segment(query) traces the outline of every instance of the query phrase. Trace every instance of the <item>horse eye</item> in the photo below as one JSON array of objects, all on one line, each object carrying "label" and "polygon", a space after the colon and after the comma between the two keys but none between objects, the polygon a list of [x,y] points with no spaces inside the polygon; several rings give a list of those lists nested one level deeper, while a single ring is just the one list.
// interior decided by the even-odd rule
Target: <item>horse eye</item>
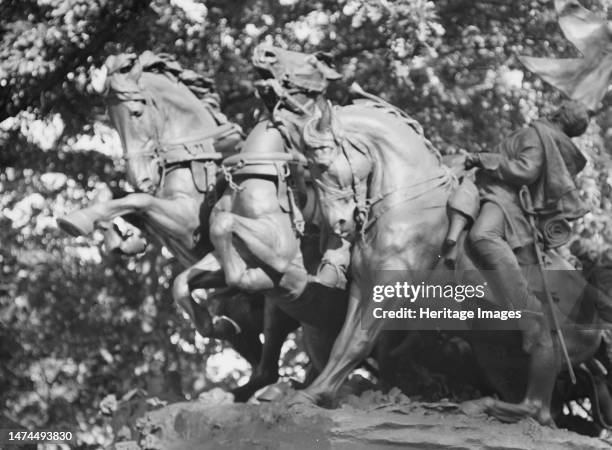
[{"label": "horse eye", "polygon": [[131,113],[132,116],[137,117],[141,117],[143,114],[143,110],[137,109],[139,110],[133,110]]},{"label": "horse eye", "polygon": [[276,61],[277,57],[276,56],[273,52],[269,51],[265,51],[264,56],[267,59],[271,61]]}]

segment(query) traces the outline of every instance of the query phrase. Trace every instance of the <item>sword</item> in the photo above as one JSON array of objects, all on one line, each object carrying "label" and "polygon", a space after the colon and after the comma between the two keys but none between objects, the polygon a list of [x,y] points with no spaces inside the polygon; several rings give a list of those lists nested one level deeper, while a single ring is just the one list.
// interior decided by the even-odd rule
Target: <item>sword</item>
[{"label": "sword", "polygon": [[576,384],[576,378],[566,344],[554,306],[554,302],[547,283],[545,270],[543,266],[543,257],[542,252],[538,244],[538,233],[535,221],[535,213],[533,209],[532,201],[530,192],[526,186],[522,186],[519,195],[520,202],[524,211],[528,216],[533,233],[535,251],[542,279],[545,296],[549,307],[550,313],[553,323],[553,330],[558,336],[564,358],[565,359],[572,384]]}]

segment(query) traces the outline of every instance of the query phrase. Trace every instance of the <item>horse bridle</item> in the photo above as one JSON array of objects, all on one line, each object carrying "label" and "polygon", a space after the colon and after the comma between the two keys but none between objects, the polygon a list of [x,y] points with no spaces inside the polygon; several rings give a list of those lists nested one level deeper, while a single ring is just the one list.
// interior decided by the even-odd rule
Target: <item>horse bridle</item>
[{"label": "horse bridle", "polygon": [[[140,93],[144,100],[144,107],[154,110],[156,119],[152,126],[154,130],[154,136],[149,135],[143,147],[152,141],[156,144],[151,150],[144,150],[122,154],[121,159],[128,162],[132,159],[148,157],[154,158],[161,173],[159,181],[151,193],[153,195],[163,188],[167,173],[181,164],[187,162],[201,160],[209,161],[213,163],[222,159],[223,154],[213,151],[206,151],[198,153],[192,153],[188,148],[200,146],[204,147],[213,145],[215,141],[239,130],[237,125],[230,123],[219,125],[212,131],[170,141],[165,141],[160,138],[160,132],[164,119],[161,115],[148,92],[141,89]],[[173,152],[177,154],[173,158],[169,157]],[[178,153],[183,153],[182,158]]]}]

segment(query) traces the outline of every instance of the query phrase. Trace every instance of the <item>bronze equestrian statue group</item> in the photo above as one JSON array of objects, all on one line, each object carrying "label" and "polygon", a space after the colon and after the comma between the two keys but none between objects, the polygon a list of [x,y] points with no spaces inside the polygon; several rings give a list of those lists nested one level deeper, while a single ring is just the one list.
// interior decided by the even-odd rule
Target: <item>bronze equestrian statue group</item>
[{"label": "bronze equestrian statue group", "polygon": [[[566,100],[555,112],[506,137],[493,151],[456,156],[452,168],[426,138],[422,127],[403,111],[354,85],[350,105],[333,105],[325,95],[329,84],[341,78],[327,53],[306,54],[260,44],[254,51],[253,63],[260,77],[255,86],[269,113],[243,140],[242,130],[222,114],[211,82],[162,55],[119,55],[107,59],[100,91],[105,96],[111,121],[121,138],[128,179],[138,192],[86,208],[60,220],[60,226],[74,235],[88,235],[97,227],[114,237],[114,217],[140,218],[140,226],[163,243],[185,266],[173,283],[173,300],[186,312],[200,335],[228,340],[255,368],[250,383],[234,391],[237,400],[247,400],[256,390],[277,380],[279,350],[288,333],[302,325],[312,367],[306,388],[296,392],[291,401],[335,405],[336,394],[351,372],[375,351],[390,323],[371,314],[373,286],[384,285],[390,272],[401,273],[404,280],[418,285],[424,274],[437,274],[449,284],[482,283],[490,288],[484,301],[490,309],[519,311],[510,329],[501,332],[488,321],[475,319],[466,337],[485,374],[503,398],[474,400],[461,405],[465,413],[487,413],[510,423],[528,417],[553,426],[552,408],[558,374],[587,370],[595,379],[599,402],[594,407],[603,424],[612,424],[612,408],[601,350],[608,364],[609,329],[612,322],[612,283],[595,270],[585,278],[555,250],[569,241],[572,223],[588,211],[574,182],[587,160],[571,139],[586,132],[591,114],[583,102]],[[494,339],[521,355],[525,376],[512,393],[503,385],[505,369],[517,361],[494,361],[488,346]],[[381,383],[385,378],[385,361],[379,361]]]}]

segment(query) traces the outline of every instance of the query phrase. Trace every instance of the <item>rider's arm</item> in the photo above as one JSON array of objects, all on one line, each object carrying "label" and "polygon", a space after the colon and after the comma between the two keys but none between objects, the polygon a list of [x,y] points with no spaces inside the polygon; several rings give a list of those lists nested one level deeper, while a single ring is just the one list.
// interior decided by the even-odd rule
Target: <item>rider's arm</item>
[{"label": "rider's arm", "polygon": [[523,136],[517,138],[515,145],[520,145],[521,150],[515,157],[510,158],[501,153],[480,153],[480,165],[485,172],[492,177],[516,186],[530,185],[538,179],[545,163],[545,157],[544,152],[540,145],[538,137],[534,130],[529,129]]}]

